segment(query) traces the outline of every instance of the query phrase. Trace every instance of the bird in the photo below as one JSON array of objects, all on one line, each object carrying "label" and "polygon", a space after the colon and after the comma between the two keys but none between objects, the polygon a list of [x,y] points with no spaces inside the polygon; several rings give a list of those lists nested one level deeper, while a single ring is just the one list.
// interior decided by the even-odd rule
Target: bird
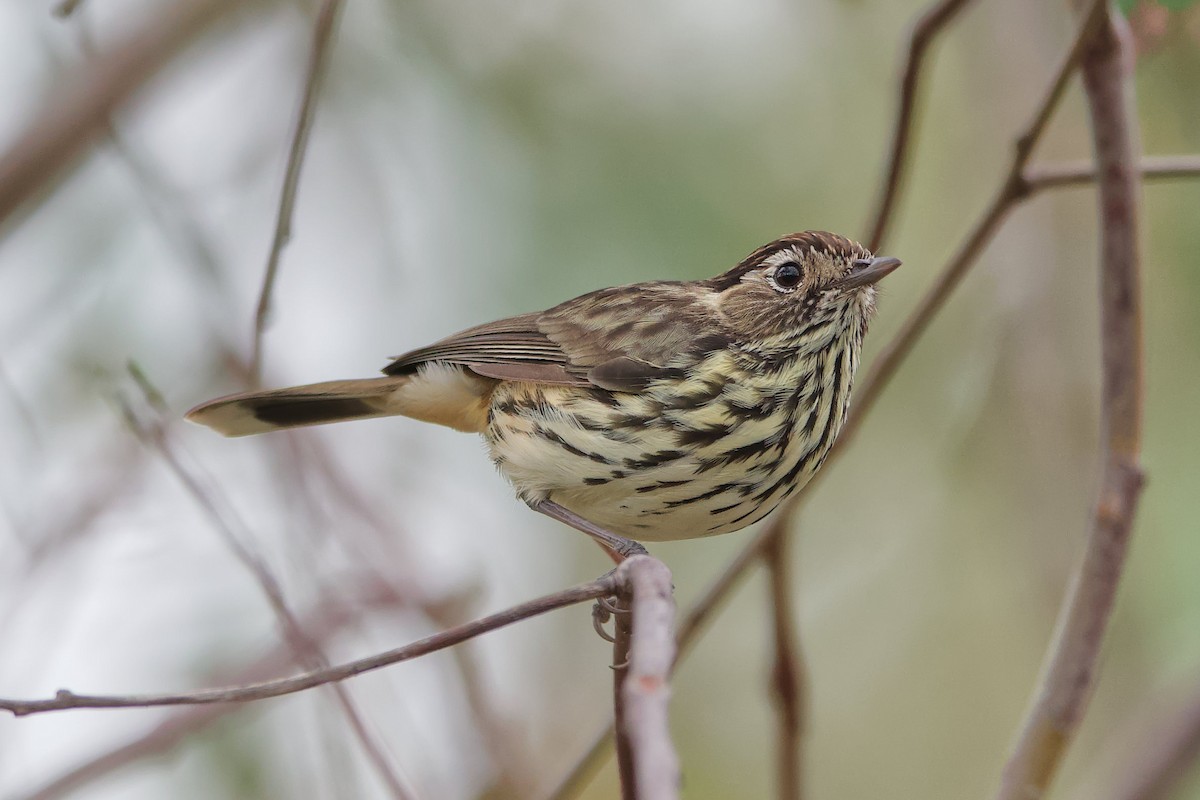
[{"label": "bird", "polygon": [[592,291],[550,308],[472,327],[394,358],[379,377],[334,381],[226,396],[201,404],[187,413],[187,419],[233,437],[326,423],[398,415],[482,435],[494,464],[529,507],[594,537],[616,561],[647,552],[641,542],[697,538],[736,531],[759,521],[806,484],[821,467],[845,421],[863,341],[876,308],[877,282],[902,264],[897,258],[877,257],[859,243],[831,232],[805,231],[784,236],[757,248],[730,270],[704,280],[643,282]]}]

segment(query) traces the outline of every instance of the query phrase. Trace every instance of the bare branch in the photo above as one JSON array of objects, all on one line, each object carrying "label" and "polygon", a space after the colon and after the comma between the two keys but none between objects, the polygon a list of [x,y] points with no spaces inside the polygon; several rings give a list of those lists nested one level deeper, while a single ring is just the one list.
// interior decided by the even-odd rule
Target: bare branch
[{"label": "bare branch", "polygon": [[[254,579],[267,600],[289,646],[293,649],[301,666],[311,670],[326,668],[330,664],[322,650],[302,628],[288,604],[278,581],[265,563],[248,545],[246,528],[230,504],[221,495],[214,482],[203,476],[197,467],[187,465],[169,440],[163,416],[167,411],[159,393],[138,369],[131,367],[131,374],[142,389],[149,404],[157,416],[142,418],[126,403],[123,408],[126,419],[141,442],[159,455],[210,521],[228,548]],[[403,800],[413,795],[386,756],[382,746],[368,730],[361,714],[346,688],[335,682],[329,688],[356,738],[393,797]]]},{"label": "bare branch", "polygon": [[[1027,169],[1023,179],[1030,194],[1050,189],[1086,186],[1096,182],[1096,170],[1091,162],[1080,161],[1061,164],[1050,164]],[[1200,156],[1178,155],[1174,156],[1153,156],[1143,157],[1137,166],[1143,180],[1165,180],[1200,177]]]},{"label": "bare branch", "polygon": [[893,216],[894,207],[909,160],[909,143],[915,124],[915,114],[921,73],[929,47],[937,36],[967,4],[968,0],[939,0],[922,13],[911,28],[899,90],[899,104],[894,120],[887,165],[868,229],[868,249],[875,253],[881,247]]},{"label": "bare branch", "polygon": [[[748,573],[751,566],[759,562],[772,540],[789,527],[791,517],[781,512],[773,515],[768,522],[722,571],[701,596],[684,615],[679,625],[676,640],[676,666],[686,656],[704,631],[713,614],[720,608]],[[597,732],[588,746],[548,796],[548,800],[564,800],[578,796],[611,754],[613,743],[614,723],[610,721]]]},{"label": "bare branch", "polygon": [[105,132],[109,116],[155,73],[225,13],[250,5],[232,0],[184,0],[166,4],[139,30],[94,61],[79,66],[62,79],[63,88],[55,93],[0,159],[0,225],[5,224],[26,201],[45,189],[73,162],[95,138]]},{"label": "bare branch", "polygon": [[[676,639],[676,666],[688,654],[703,632],[712,616],[747,575],[750,567],[758,562],[772,537],[778,535],[781,527],[788,527],[788,518],[781,514],[774,514],[770,521],[724,569],[686,613],[679,624]],[[547,796],[549,800],[564,800],[579,796],[611,754],[613,746],[614,722],[609,721],[598,730],[587,747]]]},{"label": "bare branch", "polygon": [[61,0],[51,9],[51,13],[58,18],[66,18],[78,11],[84,0]]},{"label": "bare branch", "polygon": [[774,658],[771,683],[771,695],[776,708],[777,794],[778,800],[799,800],[803,795],[801,750],[806,708],[806,672],[797,634],[798,625],[793,608],[792,571],[789,555],[790,537],[785,529],[776,529],[778,533],[770,538],[763,560],[768,570],[774,649]]},{"label": "bare branch", "polygon": [[997,800],[1036,800],[1044,795],[1085,711],[1092,690],[1099,653],[1122,572],[1143,477],[1139,462],[1143,411],[1143,374],[1138,227],[1140,180],[1135,153],[1136,123],[1130,109],[1129,72],[1133,45],[1125,21],[1106,7],[1102,23],[1083,51],[1082,70],[1091,119],[1099,189],[1102,375],[1102,477],[1092,530],[1060,613],[1057,632],[1031,709],[1004,772]]},{"label": "bare branch", "polygon": [[617,714],[617,751],[623,798],[627,800],[671,800],[678,797],[680,781],[679,764],[671,739],[668,721],[669,679],[675,656],[674,620],[675,610],[671,572],[662,562],[647,556],[635,556],[621,563],[617,571],[622,580],[620,605],[624,610],[616,615],[615,672],[614,680]]},{"label": "bare branch", "polygon": [[[94,757],[47,783],[21,800],[57,800],[139,760],[168,752],[190,736],[199,732],[222,718],[243,708],[235,703],[191,707],[172,714],[145,732],[110,750]],[[413,604],[415,599],[398,595],[391,587],[377,584],[356,595],[354,604],[321,602],[304,618],[304,629],[317,641],[325,640],[352,624],[359,610],[378,610]],[[276,647],[244,667],[230,674],[228,681],[235,684],[263,681],[287,669],[295,657],[291,647],[285,643]]]},{"label": "bare branch", "polygon": [[1084,48],[1104,21],[1107,9],[1107,0],[1089,0],[1083,13],[1082,21],[1069,49],[1065,55],[1055,77],[1029,126],[1017,140],[1013,176],[1018,176],[1031,156],[1033,151],[1061,100],[1067,85],[1082,57]]},{"label": "bare branch", "polygon": [[316,109],[316,100],[328,63],[331,43],[338,19],[344,4],[343,0],[324,0],[316,20],[302,98],[288,156],[272,243],[256,309],[250,368],[252,382],[257,385],[261,379],[263,337],[270,313],[271,300],[282,253],[291,236],[291,227],[301,168]]},{"label": "bare branch", "polygon": [[[909,315],[898,333],[880,353],[855,395],[850,415],[830,455],[833,459],[848,446],[883,389],[926,328],[995,234],[1011,209],[1029,196],[1022,176],[1034,148],[1059,102],[1068,79],[1078,65],[1083,41],[1096,24],[1096,17],[1104,8],[1104,0],[1092,0],[1086,18],[1080,25],[1067,55],[1058,68],[1028,127],[1018,138],[1013,159],[1006,177],[990,203],[928,291]],[[808,487],[791,502],[792,509],[809,491]]]},{"label": "bare branch", "polygon": [[18,716],[61,710],[85,708],[123,708],[246,702],[278,697],[349,678],[441,650],[493,630],[561,608],[615,593],[619,582],[610,574],[599,579],[544,596],[422,639],[404,646],[328,668],[305,672],[293,677],[261,682],[240,686],[180,693],[132,695],[82,695],[63,688],[53,698],[38,700],[0,698],[0,708]]}]

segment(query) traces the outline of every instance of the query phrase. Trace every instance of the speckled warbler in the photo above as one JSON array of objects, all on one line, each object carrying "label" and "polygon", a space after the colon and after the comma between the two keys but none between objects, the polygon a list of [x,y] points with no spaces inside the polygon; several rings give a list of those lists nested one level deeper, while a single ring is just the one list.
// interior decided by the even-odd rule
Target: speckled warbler
[{"label": "speckled warbler", "polygon": [[402,415],[484,435],[494,462],[529,506],[591,535],[621,557],[645,550],[633,540],[683,539],[735,531],[763,518],[818,471],[843,424],[864,336],[875,308],[875,283],[901,265],[898,259],[875,257],[858,243],[829,232],[792,233],[757,249],[734,268],[709,280],[648,282],[594,291],[551,308],[474,327],[396,358],[378,378],[337,381],[223,397],[194,408],[187,417],[231,437],[352,419]]}]

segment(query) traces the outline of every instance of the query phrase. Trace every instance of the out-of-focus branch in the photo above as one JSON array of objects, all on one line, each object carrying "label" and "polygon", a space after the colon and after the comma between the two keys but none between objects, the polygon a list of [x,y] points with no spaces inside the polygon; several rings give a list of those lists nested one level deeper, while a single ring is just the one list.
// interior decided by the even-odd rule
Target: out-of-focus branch
[{"label": "out-of-focus branch", "polygon": [[[144,733],[83,763],[46,784],[21,800],[57,800],[139,760],[168,752],[187,738],[241,708],[235,704],[190,707],[174,713]],[[361,611],[385,610],[414,604],[420,599],[400,596],[389,586],[376,584],[354,598],[355,603],[321,602],[303,620],[303,627],[315,641],[324,641],[344,630],[354,622]],[[290,646],[284,642],[245,667],[229,674],[224,680],[232,684],[241,684],[262,681],[287,669],[296,659]]]},{"label": "out-of-focus branch", "polygon": [[792,571],[789,555],[790,536],[781,528],[779,533],[771,538],[763,557],[768,572],[774,651],[771,684],[771,694],[776,710],[777,797],[781,800],[799,800],[803,794],[802,764],[801,755],[806,707],[806,672],[797,633],[798,625],[793,608]]},{"label": "out-of-focus branch", "polygon": [[1138,227],[1140,179],[1135,152],[1136,133],[1128,86],[1133,47],[1125,21],[1105,7],[1104,19],[1083,51],[1082,72],[1091,120],[1099,190],[1102,382],[1101,482],[1092,529],[1060,614],[1058,628],[1032,706],[1004,772],[997,800],[1036,800],[1044,795],[1084,714],[1094,683],[1099,653],[1123,569],[1137,503],[1143,482],[1140,458],[1143,405],[1143,374]]},{"label": "out-of-focus branch", "polygon": [[1119,742],[1121,757],[1110,773],[1113,777],[1103,791],[1089,795],[1092,800],[1098,796],[1104,800],[1165,800],[1180,779],[1200,758],[1200,691],[1195,691],[1181,703],[1176,702],[1150,726],[1140,731],[1136,739]]},{"label": "out-of-focus branch", "polygon": [[192,41],[224,14],[252,4],[223,0],[182,0],[155,7],[155,12],[140,29],[96,59],[79,66],[61,79],[61,86],[0,158],[0,226],[4,226],[23,204],[52,184],[94,139],[106,132],[109,116],[152,76]]},{"label": "out-of-focus branch", "polygon": [[914,130],[920,80],[928,49],[936,37],[967,4],[970,0],[939,0],[922,13],[911,28],[899,88],[899,104],[894,118],[887,164],[869,226],[868,248],[875,253],[882,244],[893,216],[894,207],[909,161],[909,142]]},{"label": "out-of-focus branch", "polygon": [[283,696],[352,677],[441,650],[493,630],[561,608],[612,594],[620,587],[618,581],[610,574],[599,579],[544,596],[422,639],[404,646],[324,669],[306,672],[292,677],[232,687],[181,693],[130,695],[85,695],[61,689],[53,698],[37,700],[0,698],[0,708],[17,716],[79,708],[123,708],[248,702]]},{"label": "out-of-focus branch", "polygon": [[75,13],[83,3],[83,0],[60,0],[52,9],[52,14],[57,17],[61,18],[65,18]]},{"label": "out-of-focus branch", "polygon": [[[245,542],[244,527],[228,502],[221,497],[213,482],[204,478],[197,469],[186,464],[169,440],[164,420],[169,413],[158,392],[137,369],[130,371],[141,387],[152,410],[149,416],[139,415],[126,403],[123,411],[130,427],[142,442],[157,453],[212,523],[214,529],[237,559],[253,577],[269,604],[288,644],[292,647],[301,666],[311,670],[327,668],[330,663],[321,649],[302,627],[287,603],[280,584],[265,562]],[[369,731],[361,713],[344,686],[334,682],[329,688],[365,754],[395,799],[406,800],[412,793],[389,760],[382,746]]]},{"label": "out-of-focus branch", "polygon": [[623,561],[617,571],[621,580],[620,611],[616,616],[615,668],[614,683],[617,725],[616,730],[618,761],[623,800],[672,800],[679,797],[680,776],[678,759],[671,740],[668,721],[669,679],[675,657],[674,619],[675,611],[671,573],[663,563],[649,556],[636,556]]},{"label": "out-of-focus branch", "polygon": [[302,98],[290,147],[271,247],[256,309],[250,367],[251,381],[257,385],[261,379],[263,336],[269,318],[272,295],[283,250],[291,237],[291,227],[301,168],[315,113],[317,95],[327,68],[333,35],[344,4],[343,0],[323,0],[316,20]]},{"label": "out-of-focus branch", "polygon": [[[1012,162],[1000,188],[970,232],[906,320],[900,330],[879,355],[855,395],[852,411],[839,437],[831,458],[845,450],[894,373],[985,247],[991,240],[1010,211],[1027,197],[1023,175],[1034,148],[1044,131],[1052,113],[1060,101],[1067,81],[1078,65],[1083,43],[1103,16],[1104,0],[1091,0],[1084,20],[1080,25],[1070,48],[1057,70],[1030,123],[1018,138]],[[807,492],[792,501],[793,509]]]},{"label": "out-of-focus branch", "polygon": [[[1029,168],[1023,177],[1027,190],[1030,194],[1049,189],[1082,186],[1096,183],[1096,171],[1093,162],[1080,161],[1060,164],[1041,165]],[[1200,177],[1200,156],[1188,155],[1148,156],[1142,158],[1137,166],[1143,180],[1164,180]]]}]

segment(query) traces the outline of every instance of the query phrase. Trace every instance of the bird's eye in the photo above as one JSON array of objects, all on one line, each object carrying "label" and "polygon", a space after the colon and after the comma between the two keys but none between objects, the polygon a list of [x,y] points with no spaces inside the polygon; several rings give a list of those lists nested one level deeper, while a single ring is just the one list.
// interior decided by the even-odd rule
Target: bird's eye
[{"label": "bird's eye", "polygon": [[790,291],[795,289],[800,284],[802,277],[801,269],[797,264],[791,263],[785,263],[776,268],[772,276],[772,282],[780,289],[786,291]]}]

